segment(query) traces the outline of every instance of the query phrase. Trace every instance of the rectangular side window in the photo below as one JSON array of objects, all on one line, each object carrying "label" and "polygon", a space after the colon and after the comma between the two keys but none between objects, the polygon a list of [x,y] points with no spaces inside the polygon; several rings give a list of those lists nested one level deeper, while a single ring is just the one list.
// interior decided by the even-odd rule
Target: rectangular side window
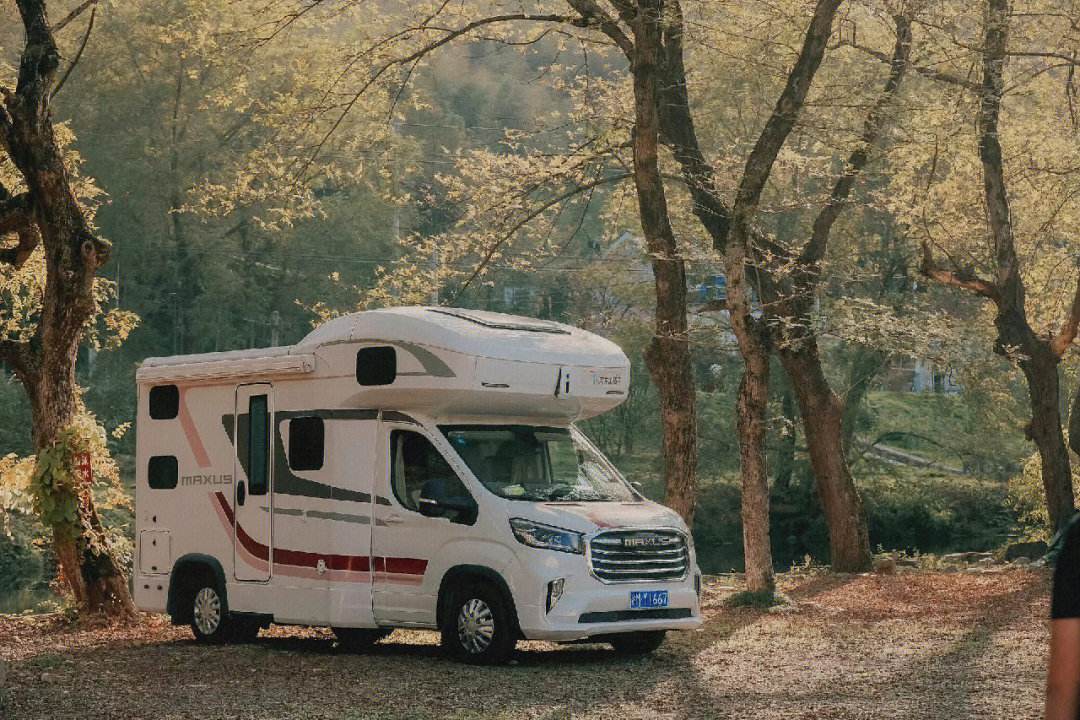
[{"label": "rectangular side window", "polygon": [[325,433],[323,419],[319,417],[298,417],[290,420],[289,425],[289,449],[288,458],[291,469],[299,471],[310,471],[319,470],[323,467],[324,461]]},{"label": "rectangular side window", "polygon": [[268,486],[268,469],[270,438],[269,431],[268,399],[266,395],[256,395],[249,398],[249,440],[248,447],[249,453],[248,464],[249,474],[248,495],[266,495]]},{"label": "rectangular side window", "polygon": [[147,475],[149,488],[159,490],[167,490],[174,489],[178,483],[178,464],[176,456],[154,456],[149,459]]},{"label": "rectangular side window", "polygon": [[178,416],[179,400],[179,393],[176,385],[161,385],[152,387],[149,392],[149,412],[151,419],[173,419]]}]

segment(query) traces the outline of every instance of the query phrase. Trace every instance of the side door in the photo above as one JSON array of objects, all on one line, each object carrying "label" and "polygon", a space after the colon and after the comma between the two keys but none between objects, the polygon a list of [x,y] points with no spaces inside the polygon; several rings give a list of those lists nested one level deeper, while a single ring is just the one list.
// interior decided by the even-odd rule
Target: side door
[{"label": "side door", "polygon": [[233,507],[234,531],[234,577],[238,581],[266,582],[271,578],[273,560],[272,523],[273,509],[273,470],[271,461],[274,449],[274,409],[272,384],[260,383],[238,386],[235,394],[236,450]]},{"label": "side door", "polygon": [[375,625],[372,613],[372,592],[370,566],[374,479],[383,462],[377,451],[378,422],[373,411],[371,418],[336,420],[329,423],[328,448],[335,469],[332,493],[333,511],[330,515],[329,608],[331,625],[338,627],[371,627]]},{"label": "side door", "polygon": [[[380,443],[387,450],[385,467],[377,476],[376,485],[375,524],[372,530],[373,615],[379,624],[434,625],[438,577],[429,571],[429,564],[439,551],[459,539],[470,536],[477,514],[476,503],[450,464],[418,425],[381,424]],[[441,500],[441,508],[435,508],[431,498]]]}]

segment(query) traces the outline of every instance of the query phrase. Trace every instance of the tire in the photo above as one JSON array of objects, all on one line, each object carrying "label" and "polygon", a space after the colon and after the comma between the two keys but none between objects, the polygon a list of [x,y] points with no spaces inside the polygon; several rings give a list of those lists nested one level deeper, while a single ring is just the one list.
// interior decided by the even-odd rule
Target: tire
[{"label": "tire", "polygon": [[660,630],[658,631],[645,631],[625,633],[609,636],[606,640],[610,643],[617,654],[625,656],[640,656],[650,654],[660,647],[665,638],[666,631]]},{"label": "tire", "polygon": [[351,651],[363,650],[369,648],[380,640],[390,635],[393,629],[381,628],[351,628],[331,627],[332,631],[337,639],[339,647],[344,650]]},{"label": "tire", "polygon": [[444,651],[453,659],[470,664],[483,665],[503,664],[509,660],[515,648],[518,634],[509,602],[502,593],[488,583],[473,583],[454,591],[447,606],[441,631]]},{"label": "tire", "polygon": [[201,643],[210,644],[221,644],[235,639],[238,624],[228,617],[223,593],[214,580],[204,580],[194,583],[194,590],[189,597],[191,612],[191,626],[196,640]]}]

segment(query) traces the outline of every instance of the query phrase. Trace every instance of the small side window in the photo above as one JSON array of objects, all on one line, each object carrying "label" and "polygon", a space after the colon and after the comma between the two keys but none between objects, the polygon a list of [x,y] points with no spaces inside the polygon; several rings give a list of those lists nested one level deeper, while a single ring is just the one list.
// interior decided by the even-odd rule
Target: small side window
[{"label": "small side window", "polygon": [[293,470],[302,471],[311,471],[320,470],[324,463],[325,432],[323,419],[319,417],[298,417],[290,420],[289,425],[289,452],[288,457],[290,466]]},{"label": "small side window", "polygon": [[149,459],[148,468],[148,484],[151,489],[164,490],[174,489],[178,483],[178,464],[176,456],[154,456]]},{"label": "small side window", "polygon": [[268,489],[268,469],[270,442],[270,434],[268,400],[267,395],[254,395],[249,398],[249,460],[248,469],[249,473],[248,494],[252,496],[265,495]]},{"label": "small side window", "polygon": [[389,346],[374,346],[360,349],[357,353],[356,366],[356,376],[359,384],[365,386],[375,386],[392,384],[396,378],[396,353],[394,348]]},{"label": "small side window", "polygon": [[179,393],[176,385],[159,385],[151,388],[149,392],[149,414],[152,419],[173,419],[177,417],[179,406]]}]

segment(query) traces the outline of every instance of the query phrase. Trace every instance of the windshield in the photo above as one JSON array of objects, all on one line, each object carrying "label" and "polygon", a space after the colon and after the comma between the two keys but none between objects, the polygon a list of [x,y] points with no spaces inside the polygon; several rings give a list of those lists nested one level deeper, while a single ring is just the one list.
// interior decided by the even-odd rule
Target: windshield
[{"label": "windshield", "polygon": [[600,454],[587,443],[564,428],[520,426],[445,426],[440,428],[451,444],[481,483],[490,491],[501,497],[514,500],[543,501],[634,501],[638,499],[622,478],[608,466]]}]

